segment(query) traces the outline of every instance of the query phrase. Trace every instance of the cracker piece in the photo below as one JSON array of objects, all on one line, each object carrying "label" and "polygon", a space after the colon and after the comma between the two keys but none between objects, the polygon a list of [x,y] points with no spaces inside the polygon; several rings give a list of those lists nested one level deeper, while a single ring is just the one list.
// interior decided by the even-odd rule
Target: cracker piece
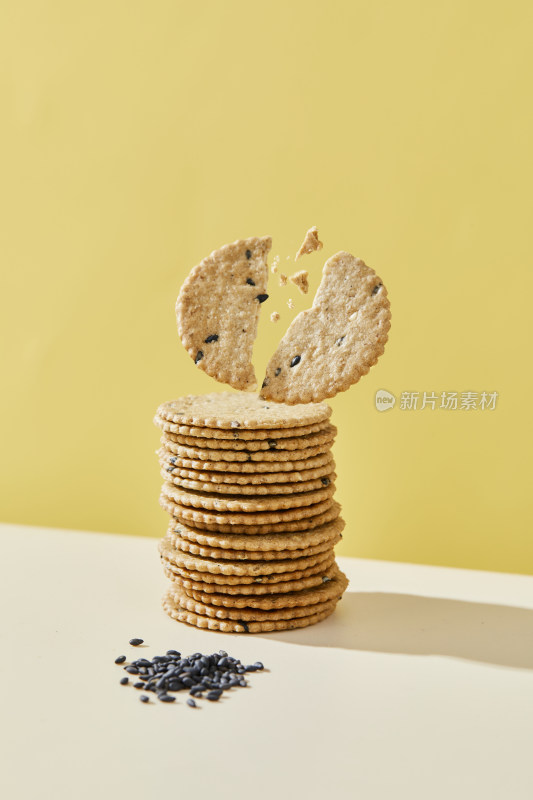
[{"label": "cracker piece", "polygon": [[167,481],[184,488],[207,492],[212,492],[223,495],[228,495],[267,496],[285,495],[311,491],[329,486],[337,477],[334,472],[327,476],[313,480],[289,483],[275,483],[263,485],[256,484],[250,485],[229,484],[192,480],[169,474],[166,470],[162,473]]},{"label": "cracker piece", "polygon": [[332,614],[335,609],[335,605],[321,612],[297,619],[256,622],[251,622],[227,620],[221,620],[199,615],[179,607],[171,597],[166,594],[163,600],[163,607],[167,614],[172,618],[199,628],[224,632],[247,633],[269,632],[301,628],[320,622]]},{"label": "cracker piece", "polygon": [[300,459],[296,458],[292,461],[285,460],[279,461],[253,461],[247,462],[211,461],[192,460],[169,454],[172,464],[175,468],[227,472],[244,474],[249,473],[282,473],[313,469],[317,467],[322,467],[332,461],[332,451],[328,451],[308,459]]},{"label": "cracker piece", "polygon": [[289,533],[267,533],[256,536],[237,534],[205,533],[183,523],[170,522],[168,530],[194,543],[213,548],[221,548],[238,549],[243,551],[264,549],[268,551],[276,550],[280,551],[297,550],[323,543],[330,543],[341,534],[345,526],[344,520],[339,517],[333,521],[319,526],[313,530]]},{"label": "cracker piece", "polygon": [[216,450],[225,449],[233,451],[247,451],[254,452],[266,450],[282,451],[291,450],[299,450],[326,444],[331,445],[337,433],[337,428],[333,425],[329,425],[321,431],[304,435],[284,438],[280,439],[273,437],[265,439],[247,440],[216,439],[207,437],[179,435],[168,433],[164,433],[161,439],[163,446],[175,453],[174,445],[193,447],[199,449],[206,448]]},{"label": "cracker piece", "polygon": [[341,597],[348,585],[348,579],[335,565],[331,577],[322,580],[320,584],[299,590],[286,593],[278,593],[267,596],[255,595],[241,595],[202,591],[190,588],[181,587],[183,592],[197,601],[215,606],[222,606],[235,609],[248,608],[254,608],[266,610],[276,608],[305,607],[312,607],[314,604]]},{"label": "cracker piece", "polygon": [[241,442],[268,439],[278,439],[303,436],[307,434],[324,431],[328,428],[330,423],[327,419],[313,424],[294,427],[265,429],[254,428],[250,429],[234,428],[229,430],[210,427],[200,427],[185,425],[181,425],[167,421],[157,414],[153,421],[163,432],[165,436],[171,437],[182,435],[229,441]]},{"label": "cracker piece", "polygon": [[286,274],[282,273],[280,273],[279,278],[279,285],[282,286],[286,286],[287,284],[288,278]]},{"label": "cracker piece", "polygon": [[289,298],[287,302],[287,304],[290,309],[294,309],[295,305],[294,304],[294,300],[293,302],[292,298]]},{"label": "cracker piece", "polygon": [[324,422],[331,416],[331,408],[325,404],[304,404],[298,407],[293,404],[270,403],[257,396],[246,393],[235,393],[223,392],[195,396],[191,395],[167,402],[158,407],[156,419],[160,418],[174,424],[226,429],[237,431],[241,429],[256,429],[290,428]]},{"label": "cracker piece", "polygon": [[235,583],[227,584],[208,582],[201,580],[192,580],[188,577],[184,577],[165,568],[166,575],[174,582],[188,591],[196,591],[206,595],[226,595],[252,598],[258,598],[270,597],[276,594],[285,594],[298,592],[307,588],[318,587],[323,585],[332,579],[338,569],[336,562],[333,560],[326,569],[314,571],[306,577],[296,578],[289,580],[280,580],[274,583],[269,582],[263,586],[261,577],[249,580],[250,582],[241,584]]},{"label": "cracker piece", "polygon": [[203,480],[216,483],[238,484],[244,486],[268,485],[281,482],[294,483],[303,482],[323,477],[330,477],[336,466],[333,459],[320,467],[303,470],[267,473],[252,473],[240,474],[235,472],[208,470],[197,470],[179,467],[173,464],[162,462],[169,473],[168,481],[173,477],[187,478],[193,480]]},{"label": "cracker piece", "polygon": [[326,262],[321,283],[311,308],[298,314],[289,327],[268,365],[261,395],[266,400],[290,403],[312,403],[321,401],[347,389],[365,375],[383,352],[390,326],[390,307],[386,289],[375,272],[362,261],[346,252],[340,252]]},{"label": "cracker piece", "polygon": [[318,237],[318,230],[315,225],[308,230],[304,239],[295,257],[295,262],[302,256],[322,249],[323,244]]},{"label": "cracker piece", "polygon": [[280,261],[280,257],[279,255],[275,255],[272,262],[271,271],[273,274],[277,273]]},{"label": "cracker piece", "polygon": [[283,608],[258,609],[245,607],[237,609],[223,606],[216,606],[196,600],[177,587],[171,587],[168,594],[181,609],[191,611],[202,616],[219,619],[253,622],[296,619],[319,613],[336,605],[338,598],[317,602],[308,608],[299,606]]},{"label": "cracker piece", "polygon": [[[293,509],[298,510],[306,507],[315,506],[332,497],[335,491],[335,485],[332,483],[319,489],[293,495],[285,495],[258,497],[239,495],[228,497],[211,492],[207,492],[189,489],[165,482],[164,492],[166,496],[181,505],[197,509],[204,509],[209,511],[254,514],[254,517],[261,512],[272,512]],[[164,470],[161,477],[166,478]]]},{"label": "cracker piece", "polygon": [[255,590],[258,586],[270,587],[273,592],[278,590],[277,584],[285,584],[289,582],[325,574],[335,562],[335,557],[332,550],[330,557],[314,566],[290,572],[251,576],[243,575],[226,575],[190,570],[179,566],[162,557],[162,562],[165,573],[171,580],[179,579],[210,584],[215,584],[216,591],[224,592],[238,588],[239,593],[244,593],[240,587],[250,586]]},{"label": "cracker piece", "polygon": [[308,272],[305,270],[300,270],[289,277],[289,280],[299,289],[302,294],[307,294],[309,290],[308,276]]},{"label": "cracker piece", "polygon": [[267,236],[260,238],[255,237],[228,244],[213,252],[193,268],[182,287],[176,303],[176,312],[178,331],[184,347],[199,368],[222,383],[227,383],[236,389],[253,390],[257,385],[253,366],[251,362],[253,345],[256,337],[261,304],[268,296],[266,292],[268,277],[267,257],[271,247],[271,238]]},{"label": "cracker piece", "polygon": [[272,322],[276,322],[279,321],[280,317],[280,315],[277,311],[273,311],[271,314],[270,318]]},{"label": "cracker piece", "polygon": [[[340,515],[340,505],[335,501],[325,501],[324,505],[331,503],[326,510],[313,516],[287,521],[263,524],[239,523],[205,522],[205,515],[200,516],[200,512],[196,512],[192,521],[192,511],[161,496],[160,504],[164,510],[180,522],[187,524],[193,523],[195,528],[199,530],[224,533],[234,533],[254,535],[272,533],[288,533],[298,531],[311,530],[319,526],[334,520]],[[183,514],[184,510],[190,513]]]}]

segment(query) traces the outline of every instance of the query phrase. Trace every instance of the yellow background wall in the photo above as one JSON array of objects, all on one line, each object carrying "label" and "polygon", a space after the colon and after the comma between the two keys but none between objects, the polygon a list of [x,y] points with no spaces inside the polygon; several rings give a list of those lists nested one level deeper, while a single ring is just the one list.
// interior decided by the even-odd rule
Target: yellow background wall
[{"label": "yellow background wall", "polygon": [[[195,368],[177,339],[173,307],[180,285],[191,267],[214,248],[237,238],[268,233],[274,237],[273,254],[294,254],[307,227],[317,223],[325,248],[306,261],[315,291],[324,258],[343,248],[363,257],[387,281],[394,320],[385,356],[361,383],[331,402],[341,435],[335,447],[339,494],[347,524],[341,554],[519,572],[532,572],[531,188],[533,181],[531,89],[533,10],[528,2],[278,2],[143,2],[35,0],[8,4],[0,32],[2,117],[0,239],[1,265],[0,520],[160,536],[167,522],[158,504],[157,432],[151,420],[158,403],[184,393],[216,391],[216,383]],[[499,391],[496,411],[375,411],[374,392],[382,387],[391,391]],[[258,373],[293,314],[284,304],[293,295],[298,312],[308,299],[273,287],[256,350]],[[267,318],[276,306],[284,315],[276,327]]]}]

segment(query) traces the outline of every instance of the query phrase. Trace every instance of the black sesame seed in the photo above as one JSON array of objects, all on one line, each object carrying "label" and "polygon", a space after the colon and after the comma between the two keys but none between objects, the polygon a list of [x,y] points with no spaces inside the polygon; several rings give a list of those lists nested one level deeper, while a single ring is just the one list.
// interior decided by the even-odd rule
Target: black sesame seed
[{"label": "black sesame seed", "polygon": [[255,282],[250,278],[247,278],[246,281],[247,284],[253,286],[255,286]]},{"label": "black sesame seed", "polygon": [[140,638],[134,638],[129,641],[129,644],[133,646],[137,646],[141,644],[143,644],[144,640]]},{"label": "black sesame seed", "polygon": [[129,681],[129,679],[128,677],[124,677],[120,680],[120,684],[123,685],[127,685]]},{"label": "black sesame seed", "polygon": [[254,665],[256,668],[256,669],[260,670],[264,669],[264,666],[262,662],[255,662]]},{"label": "black sesame seed", "polygon": [[196,708],[197,706],[197,705],[194,699],[190,698],[188,699],[187,700],[187,705],[193,708]]},{"label": "black sesame seed", "polygon": [[246,622],[241,620],[237,620],[238,624],[241,625],[246,633],[249,633],[249,628]]},{"label": "black sesame seed", "polygon": [[338,339],[337,339],[335,343],[338,347],[342,343],[345,338],[345,334]]},{"label": "black sesame seed", "polygon": [[140,681],[134,684],[134,688],[139,689],[143,689],[144,687],[144,683]]},{"label": "black sesame seed", "polygon": [[294,357],[293,358],[290,364],[290,367],[293,367],[300,363],[301,359],[301,357],[302,356],[298,355]]},{"label": "black sesame seed", "polygon": [[203,351],[199,350],[198,351],[194,360],[195,364],[197,364],[204,356],[204,355]]},{"label": "black sesame seed", "polygon": [[248,260],[250,259],[252,255],[252,251],[248,249],[247,249],[245,253],[246,257]]},{"label": "black sesame seed", "polygon": [[329,478],[325,477],[323,477],[321,478],[321,482],[324,486],[328,486],[330,482]]},{"label": "black sesame seed", "polygon": [[381,283],[374,287],[372,291],[372,295],[374,295],[378,292],[382,285]]},{"label": "black sesame seed", "polygon": [[128,673],[132,674],[137,675],[139,672],[138,668],[131,665],[124,668]]},{"label": "black sesame seed", "polygon": [[218,700],[222,694],[222,690],[220,689],[216,689],[209,691],[206,696],[207,699],[211,701],[218,701]]},{"label": "black sesame seed", "polygon": [[209,335],[204,341],[206,343],[212,343],[218,341],[219,337],[218,334],[211,334],[213,335]]},{"label": "black sesame seed", "polygon": [[181,657],[181,653],[175,650],[168,650],[166,654],[168,656],[173,656],[179,659]]},{"label": "black sesame seed", "polygon": [[115,659],[115,664],[121,664],[125,662],[126,658],[126,656],[125,655],[121,655]]},{"label": "black sesame seed", "polygon": [[332,579],[326,576],[323,576],[322,578],[322,582],[325,583],[332,581],[330,580]]},{"label": "black sesame seed", "polygon": [[262,388],[266,387],[268,385],[269,381],[268,377],[265,377],[262,383]]},{"label": "black sesame seed", "polygon": [[258,303],[262,303],[264,302],[268,299],[269,295],[267,294],[260,294],[255,298],[260,302]]},{"label": "black sesame seed", "polygon": [[158,699],[162,702],[175,702],[175,697],[172,696],[165,693],[166,694],[162,694],[158,695]]},{"label": "black sesame seed", "polygon": [[269,449],[275,449],[277,446],[277,440],[269,439],[268,441]]},{"label": "black sesame seed", "polygon": [[231,423],[230,423],[232,428],[240,427],[240,423],[237,421],[231,421]]},{"label": "black sesame seed", "polygon": [[140,699],[140,701],[144,703],[148,703],[149,701],[149,697],[146,695],[141,695],[139,699]]},{"label": "black sesame seed", "polygon": [[281,373],[281,367],[277,367],[279,368],[276,368],[274,375],[277,376]]}]

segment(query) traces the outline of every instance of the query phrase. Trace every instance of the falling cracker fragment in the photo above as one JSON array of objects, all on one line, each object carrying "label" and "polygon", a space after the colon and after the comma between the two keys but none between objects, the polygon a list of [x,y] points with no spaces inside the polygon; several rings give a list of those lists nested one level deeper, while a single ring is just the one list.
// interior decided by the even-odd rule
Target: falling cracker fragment
[{"label": "falling cracker fragment", "polygon": [[279,278],[279,284],[280,286],[284,286],[287,285],[287,280],[288,280],[287,276],[283,273],[280,273]]},{"label": "falling cracker fragment", "polygon": [[252,391],[257,383],[251,360],[253,345],[256,337],[261,304],[269,297],[266,293],[268,276],[267,257],[271,247],[271,237],[265,237],[240,240],[224,246],[212,253],[193,268],[181,289],[176,305],[178,331],[184,347],[199,368],[217,380],[238,389]]},{"label": "falling cracker fragment", "polygon": [[271,267],[271,271],[273,274],[277,273],[279,264],[280,262],[280,257],[281,256],[277,255],[273,258],[273,262]]},{"label": "falling cracker fragment", "polygon": [[289,298],[287,302],[287,304],[290,309],[294,309],[294,300],[293,302],[292,298]]},{"label": "falling cracker fragment", "polygon": [[289,277],[289,279],[303,294],[307,294],[309,290],[308,276],[308,272],[305,270],[300,270]]},{"label": "falling cracker fragment", "polygon": [[315,251],[322,250],[323,244],[318,237],[318,230],[316,226],[314,226],[308,230],[304,239],[295,257],[296,262],[302,255],[309,254]]},{"label": "falling cracker fragment", "polygon": [[270,318],[272,322],[276,322],[279,321],[280,317],[280,315],[277,311],[273,311],[271,314]]},{"label": "falling cracker fragment", "polygon": [[298,314],[289,327],[268,365],[261,395],[263,399],[291,404],[317,402],[346,390],[368,372],[384,351],[390,327],[390,307],[385,286],[375,272],[361,260],[346,252],[341,252],[329,258],[324,267],[322,279],[311,308]]}]

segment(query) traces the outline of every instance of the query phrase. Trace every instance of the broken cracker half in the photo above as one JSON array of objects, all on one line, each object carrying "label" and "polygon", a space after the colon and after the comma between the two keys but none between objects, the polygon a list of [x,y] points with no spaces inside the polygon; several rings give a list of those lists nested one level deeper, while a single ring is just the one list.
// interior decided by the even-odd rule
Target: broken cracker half
[{"label": "broken cracker half", "polygon": [[251,361],[253,346],[256,337],[261,304],[269,297],[266,293],[268,274],[267,258],[272,242],[269,236],[239,240],[215,250],[192,269],[181,289],[176,304],[176,313],[179,336],[185,348],[198,367],[212,377],[237,389],[253,391],[257,384],[254,369]]},{"label": "broken cracker half", "polygon": [[375,272],[361,260],[346,252],[340,252],[328,259],[324,267],[322,280],[311,308],[298,314],[289,327],[268,365],[261,393],[261,398],[291,404],[321,401],[347,389],[367,373],[384,351],[390,325],[390,307],[385,286]]},{"label": "broken cracker half", "polygon": [[322,249],[323,244],[318,237],[318,230],[316,226],[314,226],[308,230],[304,239],[295,257],[295,262],[302,256]]}]

